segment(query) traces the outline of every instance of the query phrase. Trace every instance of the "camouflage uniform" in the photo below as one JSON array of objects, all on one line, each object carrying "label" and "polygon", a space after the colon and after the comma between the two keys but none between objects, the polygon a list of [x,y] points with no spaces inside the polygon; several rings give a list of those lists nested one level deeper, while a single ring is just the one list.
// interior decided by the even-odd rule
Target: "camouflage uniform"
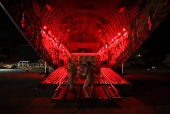
[{"label": "camouflage uniform", "polygon": [[76,74],[77,70],[76,71],[76,67],[73,63],[69,62],[67,66],[68,76],[68,81],[70,88],[70,90],[73,90],[73,79]]},{"label": "camouflage uniform", "polygon": [[[87,66],[85,70],[84,76],[86,76],[86,79],[83,86],[87,99],[89,97],[91,96],[92,98],[94,94],[94,75],[95,71],[93,67],[91,66]],[[91,87],[91,95],[89,96],[89,93],[87,88],[90,83]]]}]

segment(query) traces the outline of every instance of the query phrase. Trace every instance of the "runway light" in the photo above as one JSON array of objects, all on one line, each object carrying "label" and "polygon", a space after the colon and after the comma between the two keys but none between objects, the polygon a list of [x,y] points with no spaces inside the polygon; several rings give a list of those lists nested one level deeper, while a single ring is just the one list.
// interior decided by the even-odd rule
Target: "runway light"
[{"label": "runway light", "polygon": [[46,25],[45,27],[44,25],[43,29],[47,29]]},{"label": "runway light", "polygon": [[52,31],[48,31],[49,35],[51,32]]},{"label": "runway light", "polygon": [[117,38],[115,37],[114,37],[115,39]]},{"label": "runway light", "polygon": [[112,40],[113,42],[113,39]]},{"label": "runway light", "polygon": [[107,49],[107,44],[106,47]]},{"label": "runway light", "polygon": [[123,31],[126,31],[125,27],[124,29],[123,27]]},{"label": "runway light", "polygon": [[55,39],[56,41],[56,38]]},{"label": "runway light", "polygon": [[109,43],[110,43],[110,42],[109,41]]}]

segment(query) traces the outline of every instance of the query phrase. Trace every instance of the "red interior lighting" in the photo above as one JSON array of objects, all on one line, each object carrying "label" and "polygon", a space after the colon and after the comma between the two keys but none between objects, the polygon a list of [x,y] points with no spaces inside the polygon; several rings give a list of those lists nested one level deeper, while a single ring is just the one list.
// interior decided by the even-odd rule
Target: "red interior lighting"
[{"label": "red interior lighting", "polygon": [[44,25],[43,29],[47,29],[46,25],[45,27]]},{"label": "red interior lighting", "polygon": [[121,35],[119,32],[118,35]]}]

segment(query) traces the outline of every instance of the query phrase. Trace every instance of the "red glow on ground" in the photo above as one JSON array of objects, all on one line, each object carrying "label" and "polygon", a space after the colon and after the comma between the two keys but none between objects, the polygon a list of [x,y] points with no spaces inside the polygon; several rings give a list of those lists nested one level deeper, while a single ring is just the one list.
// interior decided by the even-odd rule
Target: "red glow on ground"
[{"label": "red glow on ground", "polygon": [[123,31],[126,31],[125,27],[124,29],[123,27]]},{"label": "red glow on ground", "polygon": [[48,31],[49,35],[51,32],[52,31]]},{"label": "red glow on ground", "polygon": [[118,33],[119,36],[122,34]]}]

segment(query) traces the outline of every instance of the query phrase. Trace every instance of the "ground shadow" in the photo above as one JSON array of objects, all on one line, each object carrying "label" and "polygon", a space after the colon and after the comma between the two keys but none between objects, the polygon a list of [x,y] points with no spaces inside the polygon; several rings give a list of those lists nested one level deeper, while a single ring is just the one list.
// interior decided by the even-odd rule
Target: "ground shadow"
[{"label": "ground shadow", "polygon": [[59,109],[57,108],[62,109],[78,109],[76,108],[81,109],[79,108],[88,109],[103,109],[101,108],[108,109],[117,108],[121,108],[117,103],[111,102],[104,102],[90,101],[85,101],[87,102],[72,103],[63,103],[65,102],[61,103],[57,103],[53,108],[54,109]]}]

